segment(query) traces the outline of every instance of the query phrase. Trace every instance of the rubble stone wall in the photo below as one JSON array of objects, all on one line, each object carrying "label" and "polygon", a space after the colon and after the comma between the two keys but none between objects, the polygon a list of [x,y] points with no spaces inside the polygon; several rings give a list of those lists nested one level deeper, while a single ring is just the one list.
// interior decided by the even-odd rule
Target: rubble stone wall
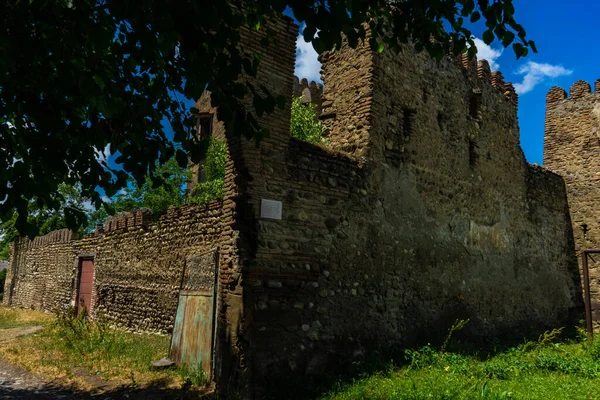
[{"label": "rubble stone wall", "polygon": [[[231,303],[227,310],[229,314],[227,324],[222,324],[221,339],[229,344],[226,348],[234,349],[234,356],[222,363],[221,395],[233,398],[260,397],[263,389],[255,382],[262,377],[262,370],[255,368],[254,356],[255,352],[252,340],[254,304],[248,301],[253,297],[248,292],[253,274],[261,271],[259,259],[263,226],[259,223],[262,199],[278,200],[284,193],[279,192],[273,197],[273,190],[277,190],[267,179],[279,165],[275,163],[270,164],[262,160],[277,159],[288,152],[287,144],[290,139],[290,118],[294,79],[295,50],[298,27],[291,18],[284,17],[267,20],[266,28],[274,32],[276,41],[267,47],[263,47],[264,32],[258,32],[252,28],[242,27],[240,32],[243,51],[260,55],[260,64],[256,76],[247,78],[255,88],[265,88],[275,97],[283,96],[287,101],[283,109],[276,107],[274,112],[257,117],[262,128],[268,129],[270,135],[262,138],[259,147],[254,141],[225,134],[225,124],[217,118],[218,110],[211,105],[209,92],[204,93],[194,106],[201,112],[214,113],[213,136],[226,138],[233,169],[226,179],[235,182],[237,191],[236,226],[237,266],[228,283],[222,283],[231,289]],[[245,100],[247,108],[252,111],[252,97],[248,96]]]},{"label": "rubble stone wall", "polygon": [[152,215],[146,210],[115,216],[107,220],[103,229],[78,241],[68,230],[54,232],[33,240],[21,239],[16,243],[11,260],[11,275],[6,282],[7,295],[4,302],[14,306],[31,308],[52,312],[75,305],[79,270],[78,263],[79,257],[93,257],[95,269],[91,311],[92,318],[103,314],[113,325],[135,331],[168,333],[172,331],[178,298],[178,293],[186,260],[191,257],[222,246],[226,221],[223,217],[223,208],[221,202],[214,202],[200,210],[190,206],[170,209],[156,224],[152,224]]},{"label": "rubble stone wall", "polygon": [[[600,79],[594,83],[596,91],[592,92],[590,84],[584,81],[576,81],[570,89],[570,96],[563,88],[553,87],[548,93],[546,99],[546,113],[544,147],[544,165],[562,176],[566,183],[577,253],[585,248],[598,248],[600,244],[600,208],[600,87]],[[600,268],[590,261],[590,291],[593,303],[600,303]]]},{"label": "rubble stone wall", "polygon": [[548,328],[569,325],[581,310],[581,296],[564,183],[559,176],[543,168],[527,164],[520,147],[515,94],[511,84],[503,82],[501,74],[491,72],[485,62],[445,59],[440,65],[407,47],[400,56],[385,52],[378,56],[361,47],[355,50],[345,48],[323,56],[324,95],[322,117],[328,129],[329,148],[302,143],[282,135],[272,140],[248,163],[252,196],[282,202],[282,220],[263,218],[258,201],[253,206],[258,243],[254,262],[244,272],[246,356],[253,372],[254,397],[275,396],[287,387],[322,374],[338,362],[360,361],[370,350],[412,345],[444,336],[456,319],[471,319],[464,335],[482,340],[514,334],[537,334]]},{"label": "rubble stone wall", "polygon": [[73,242],[76,237],[68,230],[58,230],[32,240],[22,238],[12,243],[11,248],[3,301],[5,305],[51,311],[68,308],[71,300],[74,283],[74,272],[76,268],[73,247]]}]

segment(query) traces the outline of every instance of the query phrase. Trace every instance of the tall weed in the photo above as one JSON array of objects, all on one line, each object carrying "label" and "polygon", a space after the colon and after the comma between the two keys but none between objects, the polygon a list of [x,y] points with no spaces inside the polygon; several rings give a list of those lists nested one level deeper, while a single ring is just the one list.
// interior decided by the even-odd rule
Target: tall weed
[{"label": "tall weed", "polygon": [[106,357],[113,358],[110,356],[119,354],[125,349],[126,345],[123,335],[115,329],[111,328],[105,317],[101,315],[94,321],[90,321],[85,312],[76,314],[71,310],[57,313],[55,321],[52,326],[52,331],[58,340],[58,342],[64,349],[84,356],[94,352],[100,353]]}]

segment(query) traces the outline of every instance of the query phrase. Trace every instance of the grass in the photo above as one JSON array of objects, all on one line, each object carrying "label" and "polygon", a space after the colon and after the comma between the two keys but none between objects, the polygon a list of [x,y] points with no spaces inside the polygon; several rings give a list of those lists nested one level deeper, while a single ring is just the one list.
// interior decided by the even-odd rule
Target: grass
[{"label": "grass", "polygon": [[590,340],[583,337],[572,341],[559,341],[560,330],[544,333],[537,342],[529,342],[487,355],[444,351],[446,344],[438,349],[429,345],[417,350],[405,351],[403,365],[391,365],[375,373],[362,376],[350,382],[339,383],[328,393],[320,398],[324,400],[377,399],[533,399],[600,399],[600,339]]},{"label": "grass", "polygon": [[55,319],[53,315],[37,311],[24,309],[15,309],[0,306],[0,329],[5,329],[48,324]]},{"label": "grass", "polygon": [[70,313],[60,314],[40,332],[0,344],[0,354],[10,362],[49,379],[57,379],[66,384],[84,391],[93,391],[100,386],[121,387],[143,387],[159,383],[166,388],[174,389],[206,384],[202,374],[185,369],[154,370],[150,368],[152,362],[168,355],[169,347],[169,337],[145,334],[135,334],[109,327],[108,323],[100,319],[95,322],[90,322],[82,316],[77,317]]}]

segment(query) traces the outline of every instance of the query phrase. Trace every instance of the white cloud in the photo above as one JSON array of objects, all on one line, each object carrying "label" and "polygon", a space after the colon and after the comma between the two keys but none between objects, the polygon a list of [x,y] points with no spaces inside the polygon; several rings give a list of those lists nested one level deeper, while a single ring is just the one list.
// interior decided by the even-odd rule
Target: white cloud
[{"label": "white cloud", "polygon": [[94,206],[90,200],[85,200],[81,203],[81,207],[85,210],[89,212],[91,212],[95,211],[95,207]]},{"label": "white cloud", "polygon": [[479,60],[487,60],[490,65],[491,70],[499,70],[499,65],[496,60],[503,54],[504,49],[495,49],[488,45],[482,40],[478,38],[474,37],[473,39],[476,47],[478,51],[477,56]]},{"label": "white cloud", "polygon": [[[320,74],[321,64],[317,59],[318,55],[311,44],[305,41],[302,34],[297,37],[297,44],[295,70],[295,75],[301,79],[305,78],[309,81],[321,82]],[[304,25],[301,29],[301,33],[304,28]]]},{"label": "white cloud", "polygon": [[529,61],[515,72],[519,75],[524,75],[522,83],[513,84],[518,94],[524,94],[531,91],[535,86],[542,82],[547,78],[554,78],[571,75],[574,72],[561,66],[556,66],[548,64]]},{"label": "white cloud", "polygon": [[98,161],[106,163],[108,158],[111,154],[110,149],[110,143],[105,146],[105,147],[102,152],[101,150],[95,149],[96,154],[96,158]]}]

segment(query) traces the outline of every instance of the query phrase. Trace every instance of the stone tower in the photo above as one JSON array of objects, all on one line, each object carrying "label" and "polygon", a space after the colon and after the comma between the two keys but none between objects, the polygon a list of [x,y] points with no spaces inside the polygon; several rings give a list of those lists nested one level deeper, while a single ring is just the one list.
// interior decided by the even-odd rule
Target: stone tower
[{"label": "stone tower", "polygon": [[[600,79],[595,84],[595,92],[591,92],[591,85],[584,81],[577,81],[570,87],[570,95],[560,87],[552,87],[546,96],[546,113],[544,147],[544,165],[562,175],[565,179],[577,253],[584,249],[600,247]],[[600,303],[600,269],[592,262],[590,266],[590,279],[592,300]]]}]

